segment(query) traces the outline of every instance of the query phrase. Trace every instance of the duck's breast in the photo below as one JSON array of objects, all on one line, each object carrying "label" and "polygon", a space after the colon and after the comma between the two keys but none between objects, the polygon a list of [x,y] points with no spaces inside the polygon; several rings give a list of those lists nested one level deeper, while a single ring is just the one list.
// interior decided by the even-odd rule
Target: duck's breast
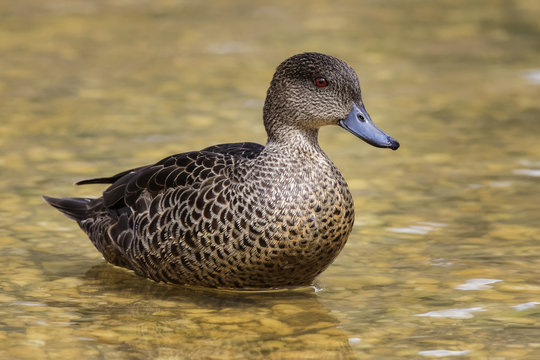
[{"label": "duck's breast", "polygon": [[244,253],[244,261],[252,273],[260,273],[275,282],[308,283],[331,263],[343,247],[351,231],[354,220],[354,210],[352,197],[343,178],[337,169],[332,166],[301,166],[291,167],[284,165],[270,169],[266,167],[258,171],[251,180],[241,185],[242,190],[234,200],[246,211],[237,215],[246,226],[250,239],[255,245],[251,250]]}]

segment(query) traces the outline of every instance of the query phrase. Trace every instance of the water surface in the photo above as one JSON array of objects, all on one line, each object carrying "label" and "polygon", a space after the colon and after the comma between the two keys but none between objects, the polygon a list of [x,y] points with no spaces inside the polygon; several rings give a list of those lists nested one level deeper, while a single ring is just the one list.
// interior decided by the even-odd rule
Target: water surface
[{"label": "water surface", "polygon": [[[483,359],[540,359],[540,54],[540,5],[534,0],[504,1],[307,1],[258,3],[250,1],[25,1],[0,1],[0,294],[0,359],[389,359],[448,358]],[[365,104],[374,121],[403,144],[397,152],[372,148],[338,127],[321,130],[321,144],[345,175],[356,201],[356,223],[347,245],[333,265],[316,280],[316,289],[252,293],[215,291],[157,284],[107,264],[75,224],[43,203],[40,196],[94,196],[104,189],[99,186],[73,187],[72,182],[157,161],[164,156],[224,142],[266,140],[260,111],[273,70],[285,58],[301,51],[321,51],[344,59],[357,70],[363,86]]]}]

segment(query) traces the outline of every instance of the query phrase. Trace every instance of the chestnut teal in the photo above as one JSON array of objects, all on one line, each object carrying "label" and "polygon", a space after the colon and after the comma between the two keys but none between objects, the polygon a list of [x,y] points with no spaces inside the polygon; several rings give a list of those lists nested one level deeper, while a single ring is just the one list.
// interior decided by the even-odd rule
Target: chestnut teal
[{"label": "chestnut teal", "polygon": [[303,53],[288,58],[278,66],[268,90],[263,113],[264,124],[268,138],[265,146],[250,142],[215,145],[201,150],[172,155],[154,164],[122,172],[114,176],[80,181],[76,184],[111,184],[99,198],[43,198],[50,204],[77,222],[109,263],[129,269],[141,276],[162,282],[210,287],[245,289],[283,288],[308,285],[331,264],[346,243],[354,223],[354,209],[352,196],[342,175],[318,144],[318,130],[324,125],[339,125],[373,146],[397,150],[399,143],[374,125],[364,107],[357,75],[351,67],[339,59],[319,53]]}]

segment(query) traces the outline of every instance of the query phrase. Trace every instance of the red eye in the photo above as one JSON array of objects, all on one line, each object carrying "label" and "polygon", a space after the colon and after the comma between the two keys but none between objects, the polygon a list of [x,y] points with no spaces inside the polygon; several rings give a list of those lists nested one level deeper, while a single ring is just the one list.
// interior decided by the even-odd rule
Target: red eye
[{"label": "red eye", "polygon": [[319,87],[326,87],[328,84],[327,80],[321,77],[316,79],[315,80],[315,85]]}]

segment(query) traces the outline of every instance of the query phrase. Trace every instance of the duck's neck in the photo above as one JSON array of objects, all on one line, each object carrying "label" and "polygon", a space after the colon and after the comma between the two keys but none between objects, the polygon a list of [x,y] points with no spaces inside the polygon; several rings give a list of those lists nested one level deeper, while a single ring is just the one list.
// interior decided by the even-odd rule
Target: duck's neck
[{"label": "duck's neck", "polygon": [[318,129],[301,129],[295,128],[283,127],[276,131],[268,134],[268,138],[266,146],[268,151],[277,152],[288,157],[300,157],[307,158],[315,156],[326,156],[318,144]]},{"label": "duck's neck", "polygon": [[318,130],[294,130],[290,129],[287,133],[283,133],[278,136],[269,136],[265,148],[260,155],[256,158],[251,166],[252,173],[257,176],[257,181],[261,181],[260,174],[264,174],[264,185],[269,188],[276,187],[280,192],[284,189],[288,189],[300,196],[304,196],[306,191],[314,184],[321,182],[332,181],[340,175],[333,163],[320,147],[317,140]]},{"label": "duck's neck", "polygon": [[268,150],[285,151],[284,155],[290,152],[299,154],[306,153],[323,153],[318,144],[318,128],[304,128],[300,126],[302,114],[298,112],[294,104],[280,91],[274,91],[274,79],[269,89],[263,110],[263,118],[266,131],[268,135],[267,146]]}]

